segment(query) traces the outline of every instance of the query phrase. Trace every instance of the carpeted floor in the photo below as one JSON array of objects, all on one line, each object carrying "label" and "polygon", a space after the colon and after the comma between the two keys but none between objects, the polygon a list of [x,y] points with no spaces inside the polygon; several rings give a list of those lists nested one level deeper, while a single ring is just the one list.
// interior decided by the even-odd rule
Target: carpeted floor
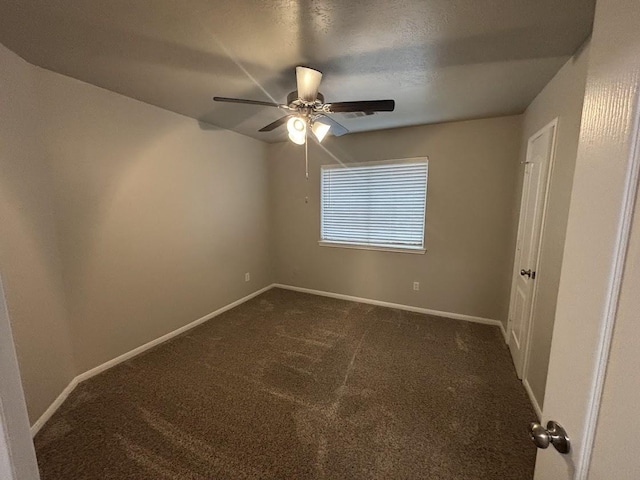
[{"label": "carpeted floor", "polygon": [[35,439],[42,480],[117,479],[448,479],[531,479],[536,451],[527,436],[526,426],[536,418],[512,365],[508,352],[498,328],[282,290],[275,288],[177,338],[79,385]]}]

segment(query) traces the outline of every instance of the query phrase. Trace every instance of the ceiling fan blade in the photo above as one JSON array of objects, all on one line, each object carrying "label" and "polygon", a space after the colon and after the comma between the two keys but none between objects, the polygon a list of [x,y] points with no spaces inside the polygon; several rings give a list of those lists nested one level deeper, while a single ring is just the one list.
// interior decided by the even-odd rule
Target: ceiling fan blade
[{"label": "ceiling fan blade", "polygon": [[395,110],[395,100],[374,100],[372,101],[363,101],[341,102],[326,104],[325,107],[329,113],[363,112],[365,113],[372,112],[390,112]]},{"label": "ceiling fan blade", "polygon": [[322,73],[316,70],[306,67],[298,66],[296,69],[297,91],[300,99],[307,102],[315,102],[318,95],[318,90],[322,77]]},{"label": "ceiling fan blade", "polygon": [[260,101],[244,99],[231,98],[225,97],[213,97],[213,101],[223,102],[234,103],[254,105],[264,106],[279,107],[284,107],[276,103]]},{"label": "ceiling fan blade", "polygon": [[273,130],[285,124],[293,115],[286,115],[260,129],[259,132],[268,132]]},{"label": "ceiling fan blade", "polygon": [[348,129],[330,117],[326,115],[322,115],[319,119],[321,122],[330,125],[330,133],[335,136],[341,136],[345,134],[349,133]]}]

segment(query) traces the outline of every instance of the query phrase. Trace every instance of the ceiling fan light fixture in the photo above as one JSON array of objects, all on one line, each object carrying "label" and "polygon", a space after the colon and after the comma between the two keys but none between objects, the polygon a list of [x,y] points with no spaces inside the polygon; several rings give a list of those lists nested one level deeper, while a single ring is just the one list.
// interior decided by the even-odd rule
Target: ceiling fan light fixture
[{"label": "ceiling fan light fixture", "polygon": [[289,139],[293,142],[299,145],[303,145],[306,140],[306,136],[307,124],[302,118],[298,117],[293,117],[288,120],[287,124],[287,128],[289,135]]},{"label": "ceiling fan light fixture", "polygon": [[[318,142],[322,142],[329,132],[336,137],[349,133],[347,129],[328,115],[334,113],[351,114],[357,116],[364,116],[379,112],[392,112],[395,108],[395,101],[391,99],[383,100],[368,100],[325,103],[325,97],[318,91],[322,78],[322,73],[312,68],[301,66],[296,66],[296,79],[297,89],[287,95],[286,104],[265,101],[214,96],[213,101],[259,106],[273,107],[286,111],[287,114],[261,128],[258,132],[270,132],[286,124],[291,142],[305,146],[307,139],[308,133],[311,129]],[[325,121],[315,122],[320,119]]]},{"label": "ceiling fan light fixture", "polygon": [[287,129],[289,133],[294,135],[302,133],[305,133],[306,129],[306,122],[301,118],[296,116],[289,119],[287,123]]},{"label": "ceiling fan light fixture", "polygon": [[312,126],[311,129],[318,141],[318,142],[322,142],[328,133],[331,127],[328,125],[319,121],[315,121]]},{"label": "ceiling fan light fixture", "polygon": [[294,143],[298,145],[304,145],[306,141],[306,135],[303,131],[303,133],[297,133],[295,134],[289,133],[289,139]]}]

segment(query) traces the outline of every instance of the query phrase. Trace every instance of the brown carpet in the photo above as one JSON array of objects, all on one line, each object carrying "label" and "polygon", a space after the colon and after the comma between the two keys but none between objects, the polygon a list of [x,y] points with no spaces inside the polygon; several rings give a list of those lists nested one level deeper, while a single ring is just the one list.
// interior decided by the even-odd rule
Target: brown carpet
[{"label": "brown carpet", "polygon": [[79,385],[35,439],[42,479],[261,479],[531,479],[536,450],[527,438],[526,426],[536,418],[514,369],[498,328],[282,290],[275,288],[177,338]]}]

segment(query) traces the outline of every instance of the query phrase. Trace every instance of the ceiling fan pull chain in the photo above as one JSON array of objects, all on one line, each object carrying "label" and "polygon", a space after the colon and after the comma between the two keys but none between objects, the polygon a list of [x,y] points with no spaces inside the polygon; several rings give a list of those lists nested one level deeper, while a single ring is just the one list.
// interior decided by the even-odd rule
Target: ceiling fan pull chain
[{"label": "ceiling fan pull chain", "polygon": [[308,165],[308,127],[305,131],[305,136],[307,137],[305,140],[305,169],[306,178],[307,182],[309,178]]}]

